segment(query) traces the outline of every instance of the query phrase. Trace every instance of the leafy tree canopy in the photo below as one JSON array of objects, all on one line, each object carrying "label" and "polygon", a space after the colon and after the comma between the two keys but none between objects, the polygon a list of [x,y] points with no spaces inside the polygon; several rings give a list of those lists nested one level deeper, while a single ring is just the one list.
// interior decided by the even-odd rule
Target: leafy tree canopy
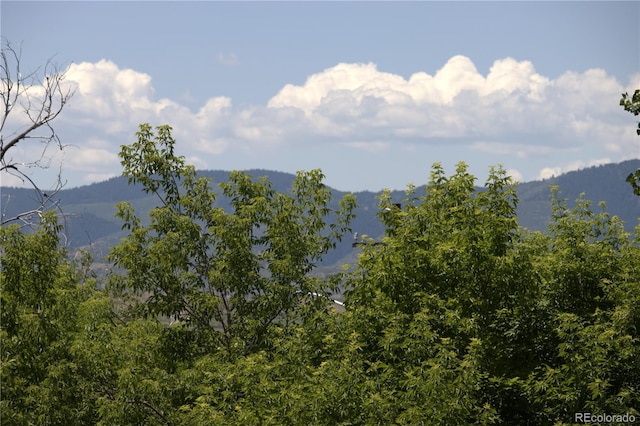
[{"label": "leafy tree canopy", "polygon": [[141,125],[137,143],[122,148],[121,156],[125,174],[131,183],[141,183],[145,191],[158,195],[162,205],[150,212],[151,223],[145,227],[128,204],[120,204],[118,214],[131,234],[112,250],[111,259],[128,273],[113,277],[114,288],[123,291],[132,290],[145,298],[142,309],[151,316],[161,315],[183,322],[210,336],[214,345],[223,345],[230,354],[252,352],[264,348],[273,327],[281,327],[312,314],[315,309],[324,309],[326,299],[314,297],[333,291],[332,282],[311,277],[310,273],[316,264],[348,231],[355,199],[348,195],[343,198],[337,211],[329,209],[331,193],[322,182],[323,176],[319,170],[298,173],[292,185],[291,195],[276,193],[265,179],[254,180],[242,172],[231,172],[228,182],[220,184],[224,195],[231,200],[231,213],[216,205],[216,195],[206,178],[197,178],[194,167],[185,165],[183,158],[174,156],[174,143],[169,126],[159,126],[156,135],[149,125]]},{"label": "leafy tree canopy", "polygon": [[[0,227],[2,324],[1,334],[2,424],[202,425],[321,424],[571,424],[576,412],[628,414],[640,419],[640,227],[632,237],[618,218],[581,196],[570,208],[557,187],[551,190],[551,221],[547,232],[533,232],[519,227],[516,215],[518,201],[514,184],[501,167],[492,168],[482,191],[475,190],[475,178],[461,162],[450,177],[435,163],[425,188],[408,187],[400,205],[386,192],[379,199],[379,218],[386,230],[383,239],[375,241],[364,235],[356,246],[357,262],[332,277],[311,274],[319,260],[348,232],[355,200],[347,195],[334,210],[320,171],[299,172],[287,195],[273,190],[270,182],[235,171],[220,186],[231,207],[219,208],[211,180],[196,177],[194,169],[176,154],[170,127],[141,125],[137,141],[120,151],[125,176],[159,199],[148,218],[139,217],[130,205],[121,204],[117,211],[128,234],[110,253],[114,268],[107,276],[108,286],[98,289],[87,258],[72,260],[59,247],[59,226],[53,214],[45,214],[36,233],[26,234],[16,226]],[[345,289],[345,307],[334,307],[327,295],[339,288]]]}]

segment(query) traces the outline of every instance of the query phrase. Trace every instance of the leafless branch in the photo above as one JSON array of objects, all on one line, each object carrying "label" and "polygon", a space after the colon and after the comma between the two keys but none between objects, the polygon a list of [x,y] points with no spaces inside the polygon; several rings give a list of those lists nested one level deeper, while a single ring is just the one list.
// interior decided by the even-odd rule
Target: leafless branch
[{"label": "leafless branch", "polygon": [[[54,188],[47,193],[32,179],[26,174],[27,170],[34,167],[45,169],[50,167],[51,160],[47,158],[47,151],[52,142],[60,151],[65,148],[52,125],[53,120],[57,118],[65,107],[74,93],[73,89],[63,85],[67,70],[62,70],[50,60],[43,66],[23,76],[21,68],[22,47],[14,48],[7,39],[3,38],[0,61],[0,173],[7,173],[17,177],[23,182],[29,184],[36,192],[37,206],[32,210],[14,215],[8,219],[4,217],[7,205],[2,208],[2,224],[17,221],[25,221],[53,206],[53,197],[64,185],[59,171]],[[37,159],[29,158],[15,159],[15,148],[24,145],[31,152],[41,152]]]}]

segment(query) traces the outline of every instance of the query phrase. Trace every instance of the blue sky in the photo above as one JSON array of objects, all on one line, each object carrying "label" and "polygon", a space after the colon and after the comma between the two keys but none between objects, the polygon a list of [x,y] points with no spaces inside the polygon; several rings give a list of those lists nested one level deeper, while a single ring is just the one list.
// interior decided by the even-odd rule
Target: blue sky
[{"label": "blue sky", "polygon": [[[0,2],[2,35],[15,45],[22,43],[24,69],[33,69],[52,57],[61,65],[70,65],[67,81],[77,92],[55,125],[63,141],[71,145],[62,156],[51,151],[52,164],[61,161],[68,188],[119,175],[118,146],[133,141],[138,123],[172,124],[180,153],[200,169],[271,169],[289,172],[321,167],[330,186],[343,190],[403,189],[408,183],[425,184],[432,163],[439,161],[452,173],[457,161],[465,161],[482,184],[491,165],[503,164],[517,180],[528,181],[592,165],[640,157],[640,143],[634,131],[634,118],[618,106],[620,93],[640,87],[640,2],[61,2]],[[52,174],[34,170],[32,176],[45,186]],[[18,184],[14,178],[2,175],[3,185]],[[15,152],[15,156],[34,154],[34,149]]]}]

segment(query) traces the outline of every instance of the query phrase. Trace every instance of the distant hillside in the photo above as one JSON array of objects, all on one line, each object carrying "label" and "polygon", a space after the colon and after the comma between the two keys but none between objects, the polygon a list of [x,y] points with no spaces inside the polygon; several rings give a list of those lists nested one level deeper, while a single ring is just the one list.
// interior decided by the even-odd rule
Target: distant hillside
[{"label": "distant hillside", "polygon": [[523,183],[518,186],[518,193],[520,204],[518,211],[518,218],[521,225],[534,230],[542,230],[546,228],[550,219],[550,204],[549,197],[551,185],[557,185],[560,189],[562,197],[567,199],[572,207],[581,193],[585,193],[585,198],[592,201],[594,211],[599,211],[598,202],[605,201],[608,212],[616,215],[625,222],[625,227],[631,233],[640,220],[640,197],[634,196],[631,185],[624,181],[629,174],[640,167],[640,160],[631,160],[620,163],[597,166],[567,173],[547,180]]},{"label": "distant hillside", "polygon": [[[625,182],[626,175],[640,167],[640,160],[630,160],[622,163],[603,165],[564,174],[547,180],[522,183],[517,188],[519,199],[518,216],[521,226],[534,230],[546,230],[550,217],[550,186],[558,185],[563,197],[569,200],[570,204],[583,193],[594,203],[594,210],[598,211],[597,202],[605,201],[609,212],[616,215],[623,220],[628,231],[632,232],[640,217],[640,197],[634,196],[630,185]],[[61,210],[65,215],[66,243],[71,249],[91,245],[95,257],[100,258],[125,234],[121,231],[121,224],[114,216],[116,203],[122,201],[131,202],[141,216],[146,217],[146,212],[158,204],[157,196],[144,194],[139,186],[128,186],[126,178],[119,177],[95,184],[60,191],[56,198]],[[356,232],[378,238],[384,231],[377,217],[378,193],[365,191],[356,193],[358,206],[352,228]],[[33,208],[36,204],[33,190],[3,187],[0,210],[7,217]],[[286,173],[264,170],[248,170],[253,177],[268,176],[274,189],[280,192],[288,192],[294,175]],[[354,258],[350,235],[325,259],[325,265]],[[214,184],[227,180],[228,171],[201,171],[200,174],[213,180]],[[399,190],[392,193],[394,201],[401,202],[405,192]],[[345,193],[334,189],[334,207]],[[222,207],[226,207],[226,200],[222,196],[217,202]]]}]

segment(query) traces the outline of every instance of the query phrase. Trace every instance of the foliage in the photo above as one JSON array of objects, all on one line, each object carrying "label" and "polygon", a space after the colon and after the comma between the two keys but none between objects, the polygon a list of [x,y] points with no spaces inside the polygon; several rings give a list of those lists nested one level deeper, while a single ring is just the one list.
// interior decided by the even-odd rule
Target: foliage
[{"label": "foliage", "polygon": [[589,200],[580,199],[573,210],[567,209],[564,201],[553,191],[554,205],[549,248],[540,257],[535,267],[544,279],[544,302],[550,314],[554,344],[553,357],[549,362],[538,366],[528,379],[528,391],[541,422],[569,418],[573,412],[583,411],[638,414],[637,406],[640,401],[640,345],[638,300],[640,285],[640,250],[638,238],[632,241],[617,218],[609,215],[601,204],[602,211],[597,214],[592,211]]},{"label": "foliage", "polygon": [[0,332],[2,396],[1,409],[3,424],[87,424],[93,420],[91,409],[87,406],[78,384],[77,366],[70,351],[70,346],[75,334],[82,326],[76,315],[80,305],[92,296],[95,280],[81,264],[75,265],[65,259],[64,254],[58,247],[58,233],[60,228],[52,211],[43,215],[41,225],[36,233],[25,235],[17,225],[0,227],[0,251],[2,255],[2,268],[0,272],[1,318],[2,328]]},{"label": "foliage", "polygon": [[520,362],[524,357],[516,343],[525,340],[518,330],[510,335],[511,344],[502,337],[511,327],[509,321],[522,321],[522,334],[531,326],[525,312],[520,314],[517,300],[533,300],[535,283],[521,264],[526,255],[509,249],[518,243],[516,212],[517,200],[513,186],[500,168],[492,170],[483,192],[474,192],[474,178],[468,173],[464,164],[459,164],[454,176],[447,178],[441,166],[436,163],[423,196],[417,196],[415,188],[410,187],[400,209],[393,208],[387,196],[381,197],[381,218],[387,226],[387,234],[382,245],[367,245],[363,252],[346,301],[349,309],[346,314],[358,331],[369,363],[383,363],[394,378],[395,393],[403,396],[399,418],[410,423],[417,419],[428,422],[487,423],[497,420],[496,410],[487,396],[479,392],[489,373],[500,368],[525,368]]},{"label": "foliage", "polygon": [[640,287],[638,240],[632,241],[617,218],[605,212],[593,213],[589,201],[580,198],[571,210],[555,189],[552,193],[553,214],[548,234],[519,229],[514,213],[517,205],[514,188],[502,169],[493,169],[482,192],[473,192],[473,180],[462,163],[449,179],[437,163],[422,197],[410,186],[400,209],[394,208],[387,195],[381,198],[381,218],[388,228],[382,244],[366,244],[350,283],[353,288],[347,293],[345,323],[358,337],[365,368],[372,365],[370,375],[384,380],[384,388],[395,397],[389,422],[400,422],[407,417],[418,424],[424,415],[424,423],[462,423],[547,424],[572,421],[574,411],[635,413],[640,393],[638,377],[637,291]]},{"label": "foliage", "polygon": [[[636,116],[640,115],[640,89],[637,89],[631,97],[628,93],[623,93],[620,101],[620,105],[624,108],[624,110],[629,112]],[[628,175],[626,181],[630,183],[633,188],[635,195],[640,196],[640,169],[637,169],[636,171]],[[640,122],[638,122],[638,128],[636,132],[640,137]]]},{"label": "foliage", "polygon": [[[620,101],[620,105],[623,106],[624,110],[629,112],[636,116],[640,115],[640,89],[637,89],[631,97],[628,93],[623,93]],[[640,123],[638,123],[638,128],[636,132],[640,137]]]},{"label": "foliage", "polygon": [[[60,191],[53,201],[58,205],[64,206],[64,242],[69,251],[90,245],[95,264],[105,263],[104,257],[110,250],[126,233],[122,229],[122,221],[114,215],[114,204],[127,200],[143,220],[148,217],[148,212],[158,204],[157,195],[143,193],[140,185],[128,185],[126,177],[115,177],[107,181]],[[624,221],[626,230],[632,233],[640,212],[640,197],[633,197],[633,191],[630,185],[620,185],[631,171],[640,167],[640,159],[613,164],[601,165],[567,173],[547,180],[519,183],[516,189],[519,199],[517,213],[519,224],[531,230],[546,230],[551,217],[550,213],[549,186],[554,185],[561,187],[571,206],[580,193],[585,192],[590,199],[606,201],[608,210]],[[380,192],[361,191],[353,193],[357,198],[357,207],[351,212],[355,216],[349,226],[360,235],[365,234],[378,238],[383,234],[384,229],[376,215]],[[357,252],[352,249],[352,238],[344,238],[336,247],[323,256],[319,271],[338,270],[341,264],[354,262]],[[11,188],[3,187],[2,192],[3,199],[12,201],[3,205],[3,214],[8,218],[30,209],[33,191],[26,188]],[[247,170],[251,176],[265,176],[270,181],[272,190],[289,194],[295,174],[276,172],[264,170]],[[227,182],[230,172],[197,170],[198,176],[205,176],[215,182]],[[218,185],[211,185],[217,194],[216,204],[230,212],[229,202]],[[333,198],[328,207],[337,210],[338,202],[345,193],[331,188]],[[391,198],[400,201],[404,196],[404,191],[392,190]]]},{"label": "foliage", "polygon": [[[145,192],[156,194],[163,204],[150,212],[150,224],[146,228],[127,203],[120,204],[118,214],[131,234],[114,248],[110,256],[117,266],[128,271],[125,275],[113,277],[114,288],[121,291],[134,291],[145,298],[142,308],[147,316],[162,315],[184,323],[210,336],[212,347],[223,346],[229,354],[245,354],[268,347],[269,335],[274,327],[286,326],[324,306],[323,299],[311,296],[331,291],[327,282],[311,277],[309,273],[324,254],[336,244],[347,230],[355,200],[345,195],[338,211],[332,212],[328,206],[331,194],[322,182],[323,176],[318,170],[298,173],[292,185],[292,195],[276,193],[265,179],[255,181],[242,172],[231,172],[228,182],[220,184],[224,195],[231,200],[232,213],[215,206],[216,195],[205,178],[197,178],[194,167],[185,165],[183,158],[174,155],[175,144],[169,126],[159,126],[155,135],[150,125],[141,125],[137,143],[122,148],[123,173],[132,184],[141,183]],[[330,223],[324,218],[333,215]]]},{"label": "foliage", "polygon": [[[235,172],[220,187],[230,203],[228,210],[218,206],[210,180],[197,178],[193,169],[176,156],[170,127],[141,126],[137,142],[121,150],[125,175],[160,200],[148,219],[139,218],[129,205],[118,207],[128,235],[111,252],[116,268],[110,275],[111,289],[98,291],[87,261],[71,261],[58,247],[58,227],[54,215],[46,214],[38,231],[27,236],[16,226],[0,228],[2,289],[2,424],[198,425],[523,424],[569,424],[576,412],[632,414],[640,418],[640,227],[632,238],[619,219],[581,196],[571,208],[556,187],[551,190],[551,221],[547,233],[520,228],[516,215],[518,200],[515,185],[500,166],[492,169],[481,191],[462,162],[450,177],[438,163],[433,166],[428,184],[422,191],[410,185],[399,208],[387,191],[379,198],[379,218],[386,230],[382,240],[362,239],[356,264],[331,277],[313,276],[314,267],[348,229],[355,201],[349,197],[333,212],[319,171],[298,174],[288,195],[274,191],[268,181]],[[346,306],[335,309],[325,296],[339,286],[345,288]]]}]

